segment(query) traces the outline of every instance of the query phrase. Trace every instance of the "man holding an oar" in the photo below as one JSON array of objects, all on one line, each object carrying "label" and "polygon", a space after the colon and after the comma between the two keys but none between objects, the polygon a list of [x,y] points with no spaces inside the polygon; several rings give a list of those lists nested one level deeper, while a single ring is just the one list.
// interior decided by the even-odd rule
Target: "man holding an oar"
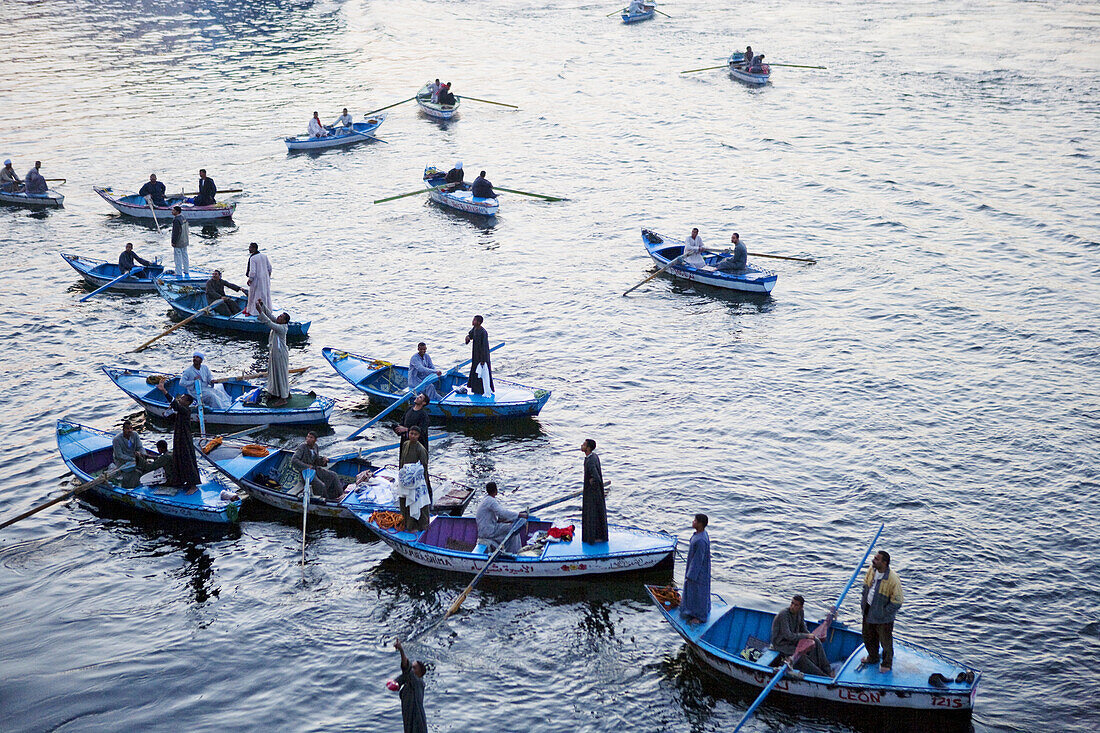
[{"label": "man holding an oar", "polygon": [[119,255],[118,262],[120,273],[126,273],[133,269],[135,265],[135,261],[140,263],[145,266],[151,266],[153,263],[138,256],[134,251],[132,242],[127,242],[125,246],[125,251]]}]

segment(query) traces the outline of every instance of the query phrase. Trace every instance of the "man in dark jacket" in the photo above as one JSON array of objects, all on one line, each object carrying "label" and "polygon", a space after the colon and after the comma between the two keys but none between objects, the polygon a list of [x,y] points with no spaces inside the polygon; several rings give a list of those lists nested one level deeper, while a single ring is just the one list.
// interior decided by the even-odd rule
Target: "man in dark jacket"
[{"label": "man in dark jacket", "polygon": [[804,619],[804,598],[800,595],[794,595],[789,606],[775,615],[771,629],[771,648],[788,657],[794,656],[800,641],[810,639],[814,642],[813,646],[806,650],[794,665],[796,669],[807,674],[831,677],[830,665],[821,641],[810,633]]},{"label": "man in dark jacket", "polygon": [[138,195],[150,198],[154,206],[166,206],[165,196],[166,188],[164,184],[158,181],[155,174],[151,174],[148,182],[144,184],[138,192]]},{"label": "man in dark jacket", "polygon": [[496,194],[491,183],[485,177],[487,172],[481,171],[478,177],[473,181],[471,189],[473,197],[478,198],[496,198]]},{"label": "man in dark jacket", "polygon": [[861,663],[867,665],[880,663],[879,651],[880,645],[882,650],[880,672],[887,673],[892,669],[893,650],[892,635],[896,614],[904,602],[903,589],[897,573],[890,569],[890,554],[885,551],[879,551],[874,557],[864,580],[861,596],[861,605],[863,617],[862,634],[868,656],[862,658]]},{"label": "man in dark jacket", "polygon": [[135,261],[145,266],[151,266],[153,263],[138,256],[133,250],[133,243],[129,242],[125,244],[125,250],[120,255],[118,259],[118,265],[120,270],[120,274],[128,272],[135,266]]},{"label": "man in dark jacket", "polygon": [[200,169],[199,176],[198,194],[193,202],[197,206],[210,206],[216,203],[215,196],[217,188],[212,178],[207,177],[205,169]]},{"label": "man in dark jacket", "polygon": [[605,495],[605,483],[602,476],[602,468],[599,457],[595,452],[596,442],[591,439],[585,439],[580,448],[585,455],[582,503],[582,543],[604,543],[608,541],[608,534]]},{"label": "man in dark jacket", "polygon": [[[472,321],[472,327],[465,339],[466,344],[472,344],[471,368],[467,386],[473,393],[481,395],[495,391],[492,375],[491,358],[487,332],[483,325],[483,316],[475,315]],[[486,375],[488,380],[486,384]]]}]

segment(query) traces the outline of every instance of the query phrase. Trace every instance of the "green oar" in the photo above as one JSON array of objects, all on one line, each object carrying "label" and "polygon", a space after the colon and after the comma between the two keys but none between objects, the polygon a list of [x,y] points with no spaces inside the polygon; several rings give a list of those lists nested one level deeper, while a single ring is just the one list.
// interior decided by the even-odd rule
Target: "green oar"
[{"label": "green oar", "polygon": [[661,11],[654,8],[654,11],[668,18],[672,18],[673,17]]},{"label": "green oar", "polygon": [[605,17],[610,17],[614,15],[620,14],[626,10],[626,8],[620,8],[620,9],[606,15]]},{"label": "green oar", "polygon": [[541,198],[550,201],[564,201],[568,199],[532,193],[500,187],[495,187],[495,190],[511,193]]},{"label": "green oar", "polygon": [[768,64],[769,66],[786,67],[794,68],[815,69],[820,69],[824,70],[827,67],[821,66],[805,65],[801,65],[778,63],[772,62]]},{"label": "green oar", "polygon": [[466,96],[460,95],[455,95],[459,97],[457,98],[463,99],[502,106],[503,106],[515,109],[519,109],[519,107],[515,105],[508,104]]},{"label": "green oar", "polygon": [[402,194],[373,201],[374,204],[386,202],[406,197],[425,193],[443,188],[453,184],[445,183],[434,187],[420,189],[412,192]]},{"label": "green oar", "polygon": [[678,72],[682,74],[692,73],[710,70],[723,69],[728,67],[728,64],[723,64],[725,65],[719,66],[707,67],[689,70]]},{"label": "green oar", "polygon": [[753,253],[749,256],[756,257],[761,257],[794,261],[803,262],[811,264],[816,264],[816,259],[774,255],[757,253]]},{"label": "green oar", "polygon": [[368,117],[379,112],[399,105],[416,99],[415,95],[414,97],[406,99],[396,103],[374,110],[364,114],[364,117]]}]

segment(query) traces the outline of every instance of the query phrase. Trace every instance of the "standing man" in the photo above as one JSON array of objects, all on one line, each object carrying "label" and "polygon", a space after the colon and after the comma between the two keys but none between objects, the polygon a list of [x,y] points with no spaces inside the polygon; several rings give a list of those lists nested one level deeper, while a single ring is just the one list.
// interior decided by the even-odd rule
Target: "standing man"
[{"label": "standing man", "polygon": [[[417,346],[417,353],[412,356],[410,360],[408,378],[408,385],[410,389],[414,389],[422,382],[433,375],[442,376],[442,372],[437,369],[427,351],[426,343],[420,342]],[[434,383],[424,386],[423,393],[431,400],[438,400],[439,396]]]},{"label": "standing man", "polygon": [[693,267],[700,268],[706,265],[703,255],[705,249],[697,228],[693,228],[690,235],[685,241],[683,252],[684,258],[681,263]]},{"label": "standing man", "polygon": [[41,161],[35,161],[34,167],[28,171],[25,177],[25,191],[29,194],[45,194],[48,190],[47,182],[41,174],[39,169],[41,165]]},{"label": "standing man", "polygon": [[491,183],[485,177],[487,171],[481,171],[479,175],[473,182],[471,186],[471,193],[474,198],[496,198],[497,196]]},{"label": "standing man", "polygon": [[701,623],[709,618],[711,604],[710,593],[711,580],[710,549],[710,541],[706,528],[709,522],[707,515],[700,513],[695,515],[691,526],[695,531],[690,541],[685,572],[684,588],[680,610],[683,617],[691,624]]},{"label": "standing man", "polygon": [[771,627],[771,648],[789,658],[793,656],[803,640],[813,640],[813,646],[805,650],[794,666],[798,671],[808,674],[831,677],[830,665],[821,640],[808,631],[804,617],[804,598],[800,595],[795,595],[787,608],[776,614]]},{"label": "standing man", "polygon": [[151,174],[148,181],[138,190],[138,195],[151,199],[153,205],[162,207],[166,205],[165,196],[166,192],[166,188],[164,184],[158,181],[155,174]]},{"label": "standing man", "polygon": [[582,502],[582,542],[588,544],[608,542],[608,534],[605,498],[605,485],[602,475],[602,469],[599,457],[595,452],[596,444],[593,439],[585,439],[579,449],[585,454]]},{"label": "standing man", "polygon": [[421,393],[415,398],[412,406],[405,413],[400,425],[394,427],[394,431],[400,436],[401,444],[408,440],[408,433],[414,427],[418,429],[421,443],[427,451],[428,445],[429,414],[426,408],[428,401],[426,393]]},{"label": "standing man", "polygon": [[423,678],[427,670],[421,661],[409,662],[403,650],[400,640],[395,640],[394,647],[400,653],[402,673],[395,681],[399,688],[399,694],[402,708],[403,728],[403,733],[428,733],[424,703],[424,685]]},{"label": "standing man", "polygon": [[171,244],[173,248],[175,271],[176,277],[189,277],[188,245],[189,241],[189,224],[182,215],[182,209],[178,204],[172,207],[173,218],[172,223]]},{"label": "standing man", "polygon": [[205,169],[199,169],[198,195],[194,199],[194,206],[213,206],[216,202],[215,197],[217,190],[216,185],[212,178],[208,177]]},{"label": "standing man", "polygon": [[285,406],[290,398],[289,365],[289,354],[286,340],[289,328],[290,315],[284,312],[275,318],[263,300],[257,300],[257,316],[269,329],[269,360],[266,390],[268,394],[268,405],[272,407]]},{"label": "standing man", "polygon": [[[434,501],[428,471],[428,450],[420,443],[420,428],[414,425],[407,430],[407,439],[401,445],[399,452],[399,483],[405,493],[399,496],[399,506],[402,514],[404,530],[410,532],[424,531],[428,528],[430,520],[430,507]],[[423,502],[423,494],[418,499],[418,478],[408,484],[403,483],[401,468],[407,465],[418,463],[422,468],[424,485],[427,490],[427,502]]]},{"label": "standing man", "polygon": [[260,253],[258,244],[253,242],[249,244],[249,256],[246,266],[247,285],[249,290],[247,303],[244,311],[245,315],[256,315],[258,311],[256,304],[261,299],[271,308],[270,283],[271,265],[266,255]]},{"label": "standing man", "polygon": [[[498,490],[495,482],[487,482],[486,487],[486,496],[480,503],[476,512],[477,536],[478,543],[484,544],[490,551],[494,551],[504,541],[511,529],[512,524],[519,518],[527,518],[527,512],[517,512],[506,507],[497,497]],[[504,548],[504,552],[515,554],[520,550],[520,533],[518,532],[508,539],[508,543]]]},{"label": "standing man", "polygon": [[204,363],[204,354],[196,350],[193,354],[193,361],[183,372],[179,380],[179,384],[192,398],[199,400],[195,383],[201,384],[201,398],[203,406],[219,410],[226,410],[232,405],[232,400],[221,385],[214,383],[211,371]]},{"label": "standing man", "polygon": [[465,339],[466,344],[472,344],[471,368],[468,380],[468,388],[476,394],[487,394],[491,396],[495,389],[492,377],[490,352],[487,332],[482,325],[484,318],[480,315],[475,315],[472,320],[472,327]]},{"label": "standing man", "polygon": [[120,482],[123,488],[135,488],[140,482],[141,475],[145,473],[149,462],[138,435],[134,430],[131,421],[127,420],[122,423],[122,431],[112,439],[112,463],[110,468],[117,468],[127,463],[133,462],[135,467],[123,473]]},{"label": "standing man", "polygon": [[145,266],[151,266],[153,263],[138,256],[133,250],[133,242],[127,242],[124,251],[120,255],[118,259],[118,263],[120,274],[129,272],[135,265],[135,260]]},{"label": "standing man", "polygon": [[880,644],[882,649],[880,673],[888,673],[892,670],[893,650],[893,628],[896,614],[904,602],[903,589],[897,573],[890,568],[890,554],[885,551],[879,551],[872,560],[871,565],[864,579],[861,605],[863,617],[862,636],[868,655],[861,659],[861,664],[872,665],[880,662],[879,650]]},{"label": "standing man", "polygon": [[0,190],[7,192],[15,192],[19,190],[18,188],[23,182],[17,175],[14,170],[12,162],[9,158],[4,161],[4,167],[0,171]]},{"label": "standing man", "polygon": [[432,102],[438,102],[438,96],[440,91],[442,87],[441,81],[437,77],[433,82],[428,85],[428,92],[430,93]]},{"label": "standing man", "polygon": [[734,232],[731,236],[732,253],[732,257],[725,258],[721,258],[716,267],[719,271],[728,272],[743,272],[747,267],[747,258],[748,254],[746,245],[740,241],[738,232]]},{"label": "standing man", "polygon": [[316,445],[317,435],[311,431],[307,433],[305,442],[295,450],[291,462],[292,466],[300,472],[310,468],[316,472],[310,487],[313,493],[325,499],[330,500],[339,498],[343,492],[343,488],[340,478],[332,471],[324,467],[328,465],[328,459],[321,455]]},{"label": "standing man", "polygon": [[[195,399],[189,394],[178,395],[171,403],[169,415],[173,421],[173,443],[172,450],[174,474],[180,486],[186,487],[186,494],[195,494],[201,481],[191,429],[191,408]],[[160,386],[163,390],[163,381]]]},{"label": "standing man", "polygon": [[[213,304],[227,297],[226,288],[239,292],[246,292],[243,288],[223,279],[220,270],[215,269],[206,283],[205,292],[208,304]],[[220,303],[214,310],[223,315],[231,317],[240,311],[235,300],[230,299]]]}]

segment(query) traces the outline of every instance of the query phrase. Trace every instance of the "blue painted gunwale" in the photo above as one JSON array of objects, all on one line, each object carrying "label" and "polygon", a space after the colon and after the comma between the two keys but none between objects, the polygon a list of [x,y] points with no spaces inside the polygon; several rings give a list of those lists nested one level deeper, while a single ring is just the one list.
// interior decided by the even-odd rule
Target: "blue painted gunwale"
[{"label": "blue painted gunwale", "polygon": [[385,115],[374,115],[364,122],[354,122],[351,128],[358,132],[350,132],[343,128],[334,128],[330,125],[325,128],[330,130],[339,131],[332,135],[321,138],[313,138],[308,135],[301,135],[285,138],[284,141],[289,151],[312,150],[351,145],[361,142],[371,142],[370,138],[363,135],[371,135],[385,120]]},{"label": "blue painted gunwale", "polygon": [[175,205],[179,205],[184,219],[189,222],[214,222],[231,220],[236,208],[236,203],[218,202],[209,206],[196,206],[190,203],[188,197],[166,194],[165,199],[165,206],[154,206],[152,211],[144,198],[136,194],[119,195],[110,187],[93,186],[93,191],[120,213],[139,219],[156,220],[160,225],[171,224],[174,215],[171,209]]},{"label": "blue painted gunwale", "polygon": [[[117,263],[79,255],[62,253],[61,257],[82,276],[87,283],[95,287],[101,287],[122,274]],[[165,268],[162,263],[143,267],[144,271],[114,285],[108,289],[126,292],[153,292],[155,288],[153,282],[154,277],[162,277],[170,280],[176,276],[174,270]],[[211,272],[196,269],[190,271],[191,278],[208,278]]]},{"label": "blue painted gunwale", "polygon": [[730,75],[737,80],[750,86],[763,86],[767,84],[770,79],[770,67],[766,64],[762,64],[762,68],[765,72],[761,74],[750,73],[742,67],[745,61],[743,52],[733,52],[727,60]]},{"label": "blue painted gunwale", "polygon": [[[490,217],[495,216],[499,210],[499,202],[497,198],[486,198],[474,197],[471,192],[471,184],[463,181],[455,191],[433,190],[429,192],[429,198],[434,202],[467,213]],[[446,172],[435,166],[430,165],[425,168],[423,176],[425,183],[428,187],[438,186],[445,183]]]},{"label": "blue painted gunwale", "polygon": [[[160,296],[165,299],[177,314],[184,317],[189,317],[208,305],[205,293],[205,279],[174,279],[170,281],[163,278],[156,278],[153,285]],[[255,316],[244,316],[239,312],[233,317],[207,312],[197,317],[192,322],[223,330],[259,335],[269,335],[270,329]],[[311,321],[302,322],[292,321],[289,324],[288,339],[306,337]],[[230,297],[242,309],[248,300],[243,296]]]},{"label": "blue painted gunwale", "polygon": [[643,5],[643,11],[639,13],[630,13],[629,9],[624,9],[620,16],[624,24],[629,24],[651,19],[655,16],[655,6]]},{"label": "blue painted gunwale", "polygon": [[[468,374],[445,373],[436,384],[436,389],[442,396],[440,400],[430,402],[426,408],[430,417],[445,420],[479,420],[528,418],[537,416],[552,394],[549,390],[536,389],[495,377],[493,381],[498,391],[490,398],[479,395],[455,393],[454,388],[466,384]],[[322,348],[323,356],[337,372],[355,387],[383,405],[391,405],[406,394],[408,389],[408,368],[331,347]]]},{"label": "blue painted gunwale", "polygon": [[[860,632],[835,621],[824,644],[827,656],[833,663],[833,678],[805,675],[803,680],[784,678],[774,691],[794,697],[811,698],[864,707],[893,708],[957,714],[972,710],[981,672],[918,645],[894,638],[895,653],[893,671],[882,675],[876,666],[858,670],[860,660],[866,653]],[[677,611],[665,607],[654,595],[655,586],[646,585],[647,592],[665,619],[709,666],[746,684],[763,688],[777,671],[766,663],[775,658],[777,653],[770,651],[756,663],[739,656],[750,635],[768,643],[775,613],[726,604],[720,597],[713,597],[710,618],[697,625],[688,624]],[[951,681],[944,687],[933,686],[927,681],[932,672],[939,672]],[[959,672],[974,672],[974,682],[954,682]],[[812,631],[818,623],[807,621],[807,625]]]},{"label": "blue painted gunwale", "polygon": [[[222,490],[230,487],[215,480],[202,483],[195,494],[190,495],[180,492],[175,495],[158,495],[153,492],[157,487],[141,485],[133,489],[125,489],[116,483],[108,482],[88,490],[96,495],[146,512],[179,519],[225,524],[237,523],[242,502],[240,498],[228,502],[219,498]],[[113,434],[62,419],[57,421],[56,432],[58,447],[65,465],[82,481],[91,481],[111,463]]]},{"label": "blue painted gunwale", "polygon": [[[232,378],[221,384],[234,402],[227,411],[204,407],[204,421],[209,424],[246,426],[255,425],[320,425],[327,424],[335,403],[334,399],[317,395],[310,406],[302,408],[273,407],[261,406],[249,407],[240,403],[240,397],[259,386],[251,382]],[[163,373],[122,367],[102,366],[101,369],[113,383],[148,412],[164,419],[169,409],[169,402],[161,391],[146,381],[148,377]],[[172,398],[185,392],[179,385],[179,375],[166,375],[171,378],[166,386]],[[198,420],[198,408],[192,410],[192,419]],[[301,390],[292,390],[292,394],[308,394]]]},{"label": "blue painted gunwale", "polygon": [[[665,272],[675,278],[697,282],[715,287],[744,292],[764,294],[771,292],[777,282],[777,274],[749,262],[744,273],[726,273],[713,269],[715,263],[732,255],[708,254],[703,258],[709,267],[704,270],[679,263]],[[683,253],[683,244],[675,242],[647,229],[642,229],[642,240],[647,252],[658,265],[663,267]]]}]

